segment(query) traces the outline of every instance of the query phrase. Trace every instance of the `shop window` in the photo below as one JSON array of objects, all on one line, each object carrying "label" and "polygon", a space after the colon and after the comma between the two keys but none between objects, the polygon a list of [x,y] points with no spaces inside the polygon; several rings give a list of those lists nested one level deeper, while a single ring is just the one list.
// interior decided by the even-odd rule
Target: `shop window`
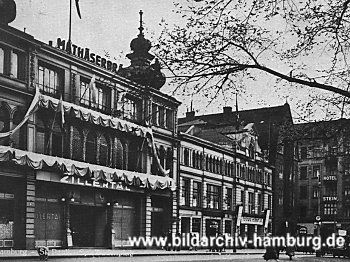
[{"label": "shop window", "polygon": [[73,127],[72,142],[72,159],[75,160],[79,161],[83,161],[83,141],[81,132],[75,127]]},{"label": "shop window", "polygon": [[200,231],[201,227],[201,219],[199,218],[192,218],[192,231],[193,233],[197,233],[199,234],[201,230]]},{"label": "shop window", "polygon": [[232,227],[232,221],[228,220],[225,220],[225,224],[224,231],[225,234],[231,235]]},{"label": "shop window", "polygon": [[45,65],[39,65],[38,72],[38,84],[41,91],[45,94],[53,95],[54,96],[58,97],[60,89],[62,79],[61,78],[61,74],[58,69],[51,66]]},{"label": "shop window", "polygon": [[184,206],[190,206],[190,180],[186,178],[183,178],[181,182],[181,189],[180,204]]},{"label": "shop window", "polygon": [[194,181],[193,184],[193,193],[192,206],[195,207],[201,207],[202,191],[202,184],[199,182]]},{"label": "shop window", "polygon": [[0,192],[0,242],[3,248],[4,246],[4,242],[11,242],[12,244],[6,247],[12,247],[13,245],[14,231],[14,194],[4,193],[5,192]]},{"label": "shop window", "polygon": [[96,141],[96,135],[95,133],[90,131],[87,136],[86,141],[86,156],[85,158],[86,162],[94,164],[96,164],[96,158],[97,154],[96,149],[97,148]]},{"label": "shop window", "polygon": [[99,145],[99,164],[104,166],[108,166],[109,152],[109,144],[105,136],[103,134],[100,138]]}]

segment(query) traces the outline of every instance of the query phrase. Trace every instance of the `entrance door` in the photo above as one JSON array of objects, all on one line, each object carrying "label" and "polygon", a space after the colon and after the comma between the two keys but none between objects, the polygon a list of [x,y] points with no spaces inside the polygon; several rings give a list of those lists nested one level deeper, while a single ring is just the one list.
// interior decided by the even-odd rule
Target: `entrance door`
[{"label": "entrance door", "polygon": [[86,206],[80,205],[70,206],[70,217],[71,228],[73,240],[73,246],[82,247],[88,247],[103,246],[104,242],[104,238],[105,224],[101,225],[101,217],[105,213],[101,207]]}]

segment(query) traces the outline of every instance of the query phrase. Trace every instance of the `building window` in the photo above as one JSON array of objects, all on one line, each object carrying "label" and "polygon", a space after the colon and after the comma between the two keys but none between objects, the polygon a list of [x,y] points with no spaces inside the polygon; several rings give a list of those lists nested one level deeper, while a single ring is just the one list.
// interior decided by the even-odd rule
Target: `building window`
[{"label": "building window", "polygon": [[92,108],[97,109],[100,111],[105,112],[110,110],[110,91],[104,88],[98,87],[94,87],[94,91],[93,89],[87,81],[81,81],[80,84],[80,95],[79,100],[80,104],[85,105],[89,108]]},{"label": "building window", "polygon": [[346,186],[344,189],[344,196],[349,198],[350,196],[350,186]]},{"label": "building window", "polygon": [[109,90],[103,88],[97,87],[97,92],[96,105],[97,109],[98,109],[103,112],[109,112],[110,110],[110,94]]},{"label": "building window", "polygon": [[96,134],[93,132],[89,132],[86,139],[86,151],[85,149],[86,154],[85,158],[88,163],[96,164],[97,162],[97,154],[96,150],[97,148],[96,138]]},{"label": "building window", "polygon": [[219,209],[221,200],[220,195],[220,191],[221,191],[219,186],[209,185],[207,185],[207,208],[215,209]]},{"label": "building window", "polygon": [[170,109],[166,109],[166,127],[169,129],[173,129],[174,125],[174,111]]},{"label": "building window", "polygon": [[303,146],[305,147],[301,147],[300,150],[300,158],[303,160],[307,158],[307,152],[308,154],[307,147]]},{"label": "building window", "polygon": [[124,98],[123,109],[123,114],[124,118],[134,121],[138,121],[140,120],[139,113],[140,115],[141,108],[140,103],[135,100],[127,98]]},{"label": "building window", "polygon": [[117,169],[123,169],[124,167],[125,151],[125,147],[123,143],[122,143],[120,139],[117,139],[116,143],[115,144],[116,151],[115,154],[115,164]]},{"label": "building window", "polygon": [[192,206],[195,207],[201,207],[202,191],[201,183],[199,182],[194,181],[193,184],[193,193]]},{"label": "building window", "polygon": [[263,209],[262,194],[258,193],[257,196],[257,207],[256,207],[258,214],[261,214],[264,208]]},{"label": "building window", "polygon": [[231,235],[232,227],[232,221],[230,220],[226,220],[225,222],[224,229],[224,233],[230,235]]},{"label": "building window", "polygon": [[4,47],[0,47],[0,73],[15,78],[22,80],[26,79],[25,78],[25,57],[23,53],[19,51],[9,48]]},{"label": "building window", "polygon": [[38,81],[37,85],[38,84],[40,89],[44,94],[48,94],[57,96],[58,92],[60,88],[60,79],[58,71],[54,69],[40,65],[39,64]]},{"label": "building window", "polygon": [[249,214],[253,214],[254,212],[254,193],[252,192],[248,192],[248,212]]},{"label": "building window", "polygon": [[185,148],[183,150],[183,163],[185,166],[189,166],[189,161],[190,163],[189,156],[189,149]]},{"label": "building window", "polygon": [[152,107],[152,124],[157,126],[158,125],[159,125],[158,119],[159,111],[158,113],[158,108],[157,104],[154,104],[153,102]]},{"label": "building window", "polygon": [[320,165],[314,165],[313,167],[312,165],[312,170],[313,178],[319,178],[320,176],[320,172],[321,168]]},{"label": "building window", "polygon": [[344,174],[345,176],[349,176],[350,174],[350,163],[344,163]]},{"label": "building window", "polygon": [[159,107],[159,126],[164,127],[165,125],[165,108],[163,107]]},{"label": "building window", "polygon": [[324,215],[336,215],[337,213],[337,204],[335,203],[325,203],[324,206]]},{"label": "building window", "polygon": [[72,142],[72,158],[73,160],[82,161],[83,159],[83,141],[81,132],[75,127],[73,127]]},{"label": "building window", "polygon": [[5,54],[4,49],[0,47],[0,73],[3,74],[4,74],[5,70]]},{"label": "building window", "polygon": [[99,165],[108,166],[109,154],[109,144],[105,136],[103,134],[100,138],[99,145]]},{"label": "building window", "polygon": [[186,178],[183,178],[181,184],[181,196],[180,201],[181,205],[186,206],[190,206],[190,180]]},{"label": "building window", "polygon": [[318,198],[319,196],[319,191],[318,186],[313,186],[312,193],[313,191],[312,196],[313,194],[313,198]]},{"label": "building window", "polygon": [[226,196],[225,203],[226,201],[227,210],[232,210],[232,188],[226,188]]},{"label": "building window", "polygon": [[345,209],[344,213],[345,217],[350,218],[350,207],[348,206],[346,206]]},{"label": "building window", "polygon": [[307,199],[308,195],[307,186],[300,186],[300,199]]},{"label": "building window", "polygon": [[302,180],[306,180],[307,178],[307,173],[308,169],[307,171],[307,166],[304,166],[300,167],[300,179]]}]

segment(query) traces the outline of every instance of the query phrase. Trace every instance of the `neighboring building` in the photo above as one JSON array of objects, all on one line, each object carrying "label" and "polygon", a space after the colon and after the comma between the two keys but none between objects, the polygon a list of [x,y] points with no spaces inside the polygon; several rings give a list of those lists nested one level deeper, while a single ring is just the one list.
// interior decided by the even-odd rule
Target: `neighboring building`
[{"label": "neighboring building", "polygon": [[339,229],[350,231],[350,120],[346,119],[340,119],[338,120],[299,124],[295,126],[295,139],[298,139],[299,159],[299,171],[295,183],[295,192],[296,210],[298,221],[298,226],[303,227],[303,231],[307,230],[308,234],[313,234],[315,229],[316,216],[320,216],[322,234],[329,235]]},{"label": "neighboring building", "polygon": [[[179,118],[179,125],[186,123],[191,123],[195,126],[204,129],[215,129],[217,132],[225,134],[226,130],[231,128],[235,129],[239,126],[243,126],[249,123],[254,123],[254,127],[256,128],[262,153],[268,160],[269,165],[272,167],[273,209],[273,233],[277,235],[285,235],[286,231],[293,230],[295,218],[293,212],[293,192],[289,189],[293,187],[293,178],[297,170],[295,168],[297,164],[294,155],[294,142],[288,139],[289,136],[285,134],[293,124],[289,104],[281,106],[239,111],[233,111],[231,107],[224,107],[222,113],[203,115],[196,116],[194,111],[186,113],[186,118]],[[287,230],[286,226],[291,227]],[[285,224],[288,220],[288,225]]]},{"label": "neighboring building", "polygon": [[[258,142],[258,137],[253,124],[248,124],[239,130],[231,129],[220,133],[215,129],[204,129],[205,123],[200,120],[188,121],[178,126],[182,131],[179,136],[180,141],[179,160],[179,205],[180,233],[196,233],[202,236],[214,236],[219,233],[233,236],[236,232],[240,235],[252,238],[255,232],[262,237],[266,233],[271,231],[271,218],[267,217],[268,221],[265,222],[267,211],[272,209],[272,169],[263,157]],[[236,227],[237,215],[239,206],[243,206],[240,222],[240,226]]]},{"label": "neighboring building", "polygon": [[[56,47],[42,43],[29,35],[2,23],[0,27],[0,105],[0,248],[33,248],[40,245],[55,247],[116,247],[128,245],[128,236],[162,236],[171,228],[176,229],[176,197],[175,186],[177,166],[177,135],[176,118],[179,102],[159,91],[165,80],[157,64],[149,64],[153,57],[148,52],[151,44],[144,38],[141,25],[139,36],[132,41],[131,66],[126,69],[119,68],[113,63],[89,50],[58,39]],[[146,71],[151,73],[151,81],[145,83],[133,76]],[[40,94],[34,90],[40,89]]]}]

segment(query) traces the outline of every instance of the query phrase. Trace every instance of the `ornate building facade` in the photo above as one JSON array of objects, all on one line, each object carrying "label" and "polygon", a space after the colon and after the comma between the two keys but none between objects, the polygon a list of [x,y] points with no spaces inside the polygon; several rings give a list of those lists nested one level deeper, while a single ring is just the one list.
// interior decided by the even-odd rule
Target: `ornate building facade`
[{"label": "ornate building facade", "polygon": [[[177,175],[177,134],[176,119],[179,102],[158,90],[166,83],[157,63],[151,64],[153,57],[149,52],[150,44],[143,36],[141,19],[140,33],[131,43],[131,66],[125,69],[119,68],[106,58],[93,53],[88,49],[58,38],[56,46],[51,41],[48,45],[4,23],[0,24],[0,98],[1,102],[0,113],[0,248],[32,248],[43,245],[54,247],[120,247],[129,245],[128,236],[162,236],[170,229],[176,229],[176,202],[175,183]],[[136,76],[149,74],[148,82]]]},{"label": "ornate building facade", "polygon": [[248,124],[238,130],[225,128],[221,130],[204,128],[206,122],[199,120],[180,123],[179,129],[183,131],[179,136],[181,145],[179,152],[179,205],[180,233],[193,233],[209,237],[218,234],[247,236],[252,240],[254,232],[261,236],[272,230],[271,222],[272,214],[272,169],[264,158],[258,143],[258,137],[253,124]]}]

